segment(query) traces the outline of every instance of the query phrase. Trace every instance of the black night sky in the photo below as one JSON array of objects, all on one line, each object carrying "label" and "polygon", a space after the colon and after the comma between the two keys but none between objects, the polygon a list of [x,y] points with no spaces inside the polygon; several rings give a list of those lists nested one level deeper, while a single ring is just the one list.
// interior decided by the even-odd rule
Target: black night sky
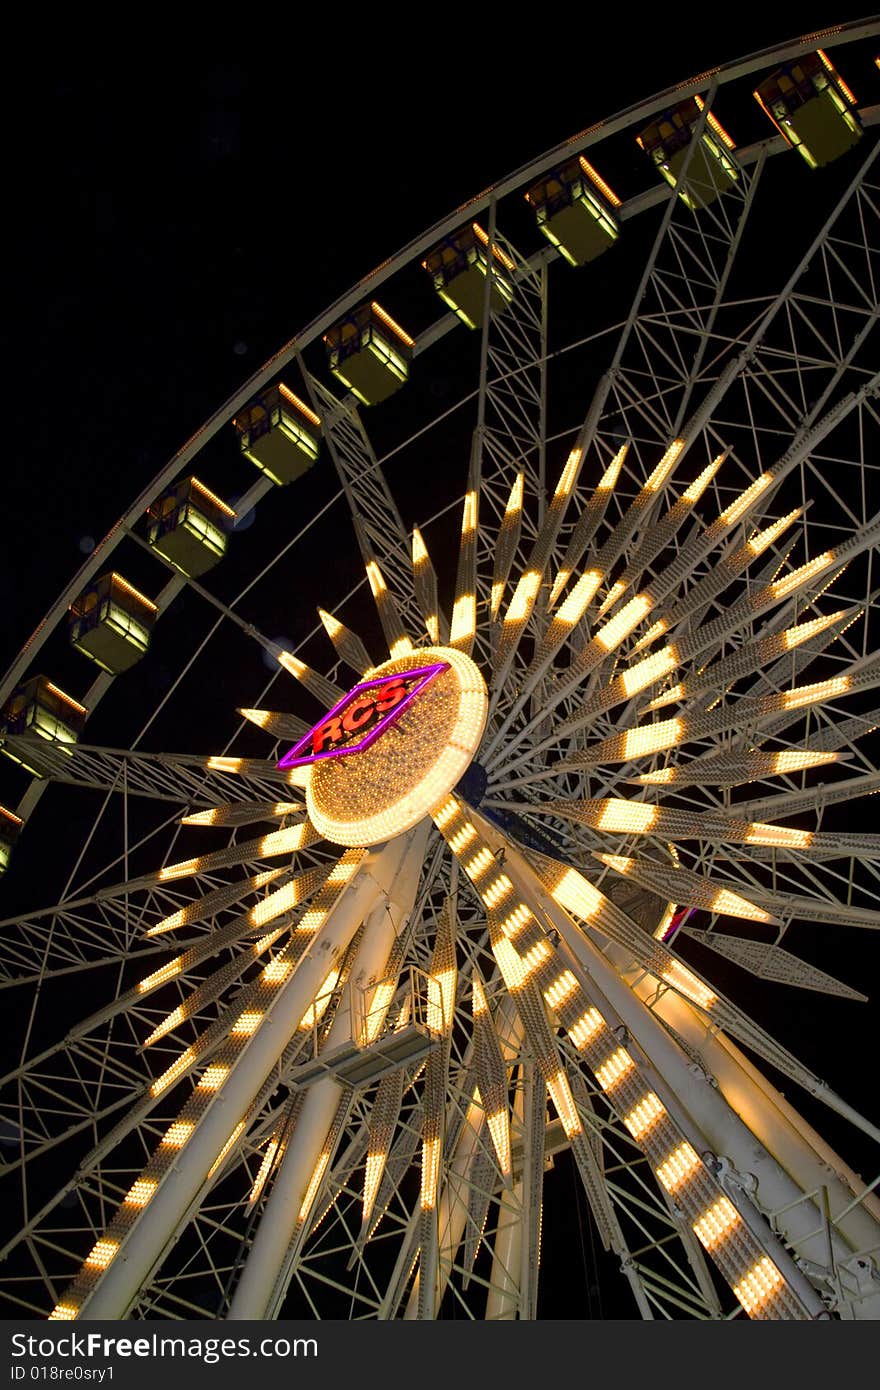
[{"label": "black night sky", "polygon": [[[612,7],[533,13],[525,22],[492,10],[406,12],[360,32],[342,17],[305,29],[263,18],[258,34],[239,28],[224,50],[205,51],[152,37],[149,52],[133,42],[113,57],[79,33],[70,52],[56,34],[36,71],[14,63],[7,77],[6,364],[8,390],[3,494],[4,542],[0,547],[0,664],[4,670],[91,549],[191,432],[278,348],[377,264],[474,194],[590,123],[697,72],[842,18],[820,7],[747,12],[726,28],[710,8],[694,6],[612,13]],[[567,1197],[575,1202],[585,1254],[566,1316],[628,1316],[630,1304],[604,1303],[588,1252],[592,1238],[571,1177]],[[227,496],[251,486],[228,427],[217,465]],[[267,614],[252,612],[270,636],[300,631],[292,592]],[[181,729],[177,748],[213,752],[209,734]],[[573,1220],[564,1203],[548,1215],[547,1241]],[[809,1061],[822,1065],[811,1049],[809,1009],[796,1001]],[[440,380],[430,384],[432,397],[455,396],[460,384]],[[9,891],[16,906],[34,895],[10,874]],[[778,997],[761,989],[762,1009]],[[856,984],[851,960],[841,975]],[[852,1161],[875,1162],[862,1149]]]}]

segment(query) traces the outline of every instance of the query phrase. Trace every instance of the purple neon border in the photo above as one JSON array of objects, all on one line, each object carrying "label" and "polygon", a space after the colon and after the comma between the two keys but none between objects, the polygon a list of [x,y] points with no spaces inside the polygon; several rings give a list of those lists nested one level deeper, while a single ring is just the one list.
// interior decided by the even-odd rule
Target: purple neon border
[{"label": "purple neon border", "polygon": [[[450,663],[443,661],[428,666],[384,675],[375,679],[359,683],[340,700],[312,727],[276,766],[280,769],[300,766],[328,758],[345,756],[366,749],[393,722],[399,717],[419,692],[440,672],[450,668]],[[315,731],[341,709],[347,706],[362,691],[384,684],[395,678],[409,679],[414,676],[424,677],[406,695],[360,742],[342,749],[330,750],[302,757],[296,757],[300,750],[308,743]]]}]

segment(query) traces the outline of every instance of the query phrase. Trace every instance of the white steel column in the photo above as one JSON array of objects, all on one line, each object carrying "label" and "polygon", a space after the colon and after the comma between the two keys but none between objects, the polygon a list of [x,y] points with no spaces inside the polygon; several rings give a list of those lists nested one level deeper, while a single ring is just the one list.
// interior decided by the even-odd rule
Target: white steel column
[{"label": "white steel column", "polygon": [[493,1261],[486,1307],[486,1320],[516,1320],[519,1302],[518,1275],[521,1263],[523,1220],[522,1202],[524,1186],[520,1180],[512,1189],[502,1189],[499,1193],[499,1208],[497,1228],[493,1246]]},{"label": "white steel column", "polygon": [[[543,912],[558,931],[574,965],[583,971],[588,991],[592,984],[605,998],[666,1083],[674,1098],[717,1155],[727,1156],[740,1172],[755,1175],[761,1208],[774,1211],[788,1208],[778,1219],[779,1229],[800,1254],[822,1266],[828,1265],[828,1243],[817,1207],[747,1126],[722,1095],[690,1061],[660,1022],[623,980],[617,970],[543,888],[528,862],[487,822],[480,817],[480,831],[492,846],[505,848],[505,870],[518,887]],[[852,1253],[836,1233],[831,1234],[834,1258],[838,1263],[849,1260]],[[880,1299],[863,1303],[861,1316],[878,1316]]]},{"label": "white steel column", "polygon": [[[467,1111],[443,1188],[438,1210],[439,1246],[437,1307],[441,1303],[451,1273],[453,1259],[464,1234],[468,1208],[467,1195],[472,1168],[480,1148],[479,1139],[484,1109],[472,1100]],[[419,1294],[421,1282],[421,1268],[415,1275],[403,1316],[405,1320],[416,1320],[418,1316]],[[417,1209],[414,1215],[412,1229],[417,1231],[420,1214]]]},{"label": "white steel column", "polygon": [[202,1118],[165,1179],[79,1315],[86,1319],[122,1319],[172,1244],[199,1199],[212,1166],[275,1064],[336,960],[340,960],[361,921],[390,886],[403,854],[404,844],[395,840],[388,847],[369,853],[301,958],[273,1008],[250,1042],[242,1064],[232,1070],[215,1101]]},{"label": "white steel column", "polygon": [[[483,1107],[472,1100],[468,1108],[442,1190],[438,1213],[439,1241],[439,1260],[437,1306],[441,1305],[451,1273],[455,1254],[461,1243],[467,1220],[470,1174],[479,1150],[480,1129],[484,1114]],[[522,1023],[509,996],[505,995],[499,1008],[496,1024],[504,1058],[509,1061],[518,1054],[523,1034]],[[417,1318],[420,1271],[417,1271],[404,1315],[405,1320]]]},{"label": "white steel column", "polygon": [[[824,1186],[828,1189],[832,1212],[849,1207],[855,1198],[866,1185],[799,1115],[724,1034],[714,1035],[696,1009],[670,989],[654,1002],[652,1009],[700,1053],[728,1103],[806,1193]],[[854,1250],[880,1249],[880,1203],[874,1193],[842,1218],[837,1228]],[[632,987],[644,999],[655,993],[652,983],[644,979]]]},{"label": "white steel column", "polygon": [[[499,1209],[497,1227],[493,1248],[493,1261],[486,1307],[486,1320],[515,1320],[520,1306],[519,1280],[522,1264],[524,1212],[524,1184],[522,1176],[510,1188],[499,1191]],[[522,1089],[518,1088],[515,1096],[514,1116],[523,1129],[523,1153],[525,1158],[527,1147],[525,1140],[523,1096]]]},{"label": "white steel column", "polygon": [[[275,1316],[284,1296],[296,1247],[290,1248],[302,1211],[304,1200],[345,1088],[331,1076],[311,1086],[276,1177],[228,1313],[230,1320],[260,1319]],[[383,976],[393,944],[415,901],[430,821],[426,821],[384,847],[378,854],[388,857],[389,869],[382,899],[373,908],[346,991],[346,1002],[339,1008],[326,1041],[327,1051],[354,1038],[357,1027],[353,1004],[354,990],[378,981]]]}]

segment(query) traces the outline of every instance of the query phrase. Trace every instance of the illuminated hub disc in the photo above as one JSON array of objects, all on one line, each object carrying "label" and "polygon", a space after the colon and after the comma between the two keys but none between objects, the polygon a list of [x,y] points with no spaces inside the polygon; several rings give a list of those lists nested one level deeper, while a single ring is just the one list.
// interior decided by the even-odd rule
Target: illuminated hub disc
[{"label": "illuminated hub disc", "polygon": [[[350,752],[312,760],[306,794],[308,812],[313,825],[328,840],[336,844],[365,846],[380,843],[415,826],[458,783],[477,750],[485,728],[488,711],[487,687],[476,664],[464,654],[446,647],[422,648],[383,664],[332,713],[342,726],[327,733],[315,726],[315,745],[323,753],[333,735],[346,732],[346,716],[352,728]],[[376,704],[375,720],[383,722],[379,735],[371,740],[363,736],[371,700]],[[406,672],[422,672],[437,665],[429,679],[406,682]],[[394,699],[399,700],[400,713],[391,718]],[[417,694],[404,698],[415,687]]]}]

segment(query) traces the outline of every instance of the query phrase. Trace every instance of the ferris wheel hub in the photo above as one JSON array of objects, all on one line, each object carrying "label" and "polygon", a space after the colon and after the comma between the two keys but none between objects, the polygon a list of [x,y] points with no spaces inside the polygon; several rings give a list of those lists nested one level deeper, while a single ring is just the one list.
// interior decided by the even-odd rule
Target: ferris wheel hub
[{"label": "ferris wheel hub", "polygon": [[451,647],[420,648],[382,664],[321,719],[286,757],[282,766],[308,766],[306,795],[309,818],[323,837],[334,844],[371,846],[413,828],[454,788],[470,765],[484,733],[488,712],[488,694],[483,676],[471,658]]}]

